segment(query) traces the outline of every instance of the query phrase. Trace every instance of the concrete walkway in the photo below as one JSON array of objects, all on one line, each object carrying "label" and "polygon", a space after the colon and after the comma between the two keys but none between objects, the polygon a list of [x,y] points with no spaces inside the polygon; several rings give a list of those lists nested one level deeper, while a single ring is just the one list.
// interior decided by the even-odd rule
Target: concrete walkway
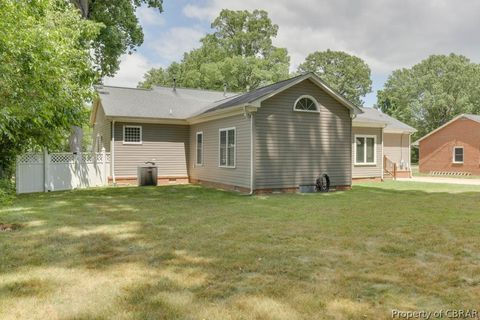
[{"label": "concrete walkway", "polygon": [[454,184],[471,185],[480,185],[480,179],[465,179],[459,178],[439,177],[414,177],[410,179],[406,178],[398,178],[397,181],[410,181],[415,182],[436,183]]}]

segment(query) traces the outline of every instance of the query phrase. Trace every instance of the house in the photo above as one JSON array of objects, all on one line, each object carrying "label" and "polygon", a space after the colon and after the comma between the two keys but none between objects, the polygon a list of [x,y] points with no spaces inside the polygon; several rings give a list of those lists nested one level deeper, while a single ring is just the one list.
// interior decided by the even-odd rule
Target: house
[{"label": "house", "polygon": [[461,114],[437,129],[431,132],[415,142],[419,147],[419,171],[422,173],[428,173],[437,172],[446,174],[453,173],[460,173],[480,175],[480,115]]},{"label": "house", "polygon": [[404,123],[374,108],[360,108],[364,112],[358,115],[353,121],[353,167],[352,176],[354,180],[373,179],[375,180],[387,178],[411,178],[411,136],[417,130]]},{"label": "house", "polygon": [[[160,184],[177,183],[200,183],[245,192],[257,192],[279,190],[296,190],[300,184],[314,183],[317,177],[324,173],[329,174],[331,185],[338,189],[350,188],[353,177],[382,179],[383,175],[383,152],[384,131],[392,119],[378,112],[365,112],[334,91],[315,74],[309,73],[270,85],[244,94],[238,94],[192,89],[156,87],[151,90],[110,87],[105,86],[97,88],[99,98],[95,100],[90,120],[93,126],[94,147],[99,150],[103,147],[112,154],[111,179],[113,183],[136,183],[137,167],[148,161],[156,162]],[[361,115],[365,119],[361,122],[353,121]],[[407,159],[407,154],[400,150],[400,157]],[[391,154],[398,154],[400,145]],[[375,155],[374,162],[371,158],[372,149]],[[393,134],[405,134],[401,130]],[[353,165],[352,159],[358,159]]]}]

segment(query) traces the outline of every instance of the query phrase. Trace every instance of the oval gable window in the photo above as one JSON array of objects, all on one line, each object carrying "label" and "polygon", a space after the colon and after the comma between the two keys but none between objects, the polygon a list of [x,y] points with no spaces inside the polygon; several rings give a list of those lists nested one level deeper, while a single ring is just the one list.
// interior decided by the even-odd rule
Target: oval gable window
[{"label": "oval gable window", "polygon": [[316,101],[313,97],[309,96],[302,96],[295,102],[294,109],[295,111],[314,112],[319,112],[318,107],[318,105]]}]

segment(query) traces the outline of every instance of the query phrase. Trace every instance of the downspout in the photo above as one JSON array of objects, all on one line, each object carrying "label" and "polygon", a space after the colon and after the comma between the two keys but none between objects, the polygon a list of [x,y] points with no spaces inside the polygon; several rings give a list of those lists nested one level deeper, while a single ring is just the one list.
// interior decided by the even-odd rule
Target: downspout
[{"label": "downspout", "polygon": [[243,106],[244,111],[244,115],[246,118],[250,118],[250,191],[248,195],[250,195],[250,196],[254,194],[254,158],[253,160],[254,152],[254,137],[253,126],[254,128],[253,119],[253,113],[248,113],[246,109],[247,105]]},{"label": "downspout", "polygon": [[411,144],[411,133],[409,133],[409,140],[408,149],[409,163],[408,165],[410,173],[410,178],[412,178],[412,170],[411,155],[412,151]]},{"label": "downspout", "polygon": [[401,162],[404,161],[403,154],[403,131],[401,135],[400,134],[401,138],[400,145],[401,158]]},{"label": "downspout", "polygon": [[116,185],[115,168],[115,120],[113,120],[112,123],[112,137],[111,142],[112,140],[111,153],[111,160],[112,178],[113,183],[114,187]]},{"label": "downspout", "polygon": [[381,139],[382,137],[381,155],[381,180],[383,183],[384,179],[384,175],[385,167],[384,169],[385,164],[384,153],[384,128],[386,127],[382,127],[382,134]]},{"label": "downspout", "polygon": [[253,195],[254,193],[254,158],[253,160],[254,152],[254,134],[253,129],[254,125],[253,124],[253,120],[254,118],[253,113],[250,113],[250,133],[251,137],[250,146],[250,191],[249,195]]},{"label": "downspout", "polygon": [[350,155],[350,167],[351,165],[350,172],[350,184],[353,185],[353,180],[354,160],[353,156],[354,148],[354,142],[355,144],[353,129],[353,121],[357,116],[358,115],[353,112],[350,112],[351,123],[350,130],[351,130],[350,135],[350,148],[351,146]]}]

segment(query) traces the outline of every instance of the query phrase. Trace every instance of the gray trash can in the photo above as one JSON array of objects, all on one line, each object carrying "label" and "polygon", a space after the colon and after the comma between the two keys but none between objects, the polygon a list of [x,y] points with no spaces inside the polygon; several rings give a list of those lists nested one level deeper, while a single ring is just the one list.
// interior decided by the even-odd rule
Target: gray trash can
[{"label": "gray trash can", "polygon": [[157,183],[158,171],[156,166],[147,164],[145,165],[138,166],[137,170],[137,174],[138,186],[157,186]]}]

